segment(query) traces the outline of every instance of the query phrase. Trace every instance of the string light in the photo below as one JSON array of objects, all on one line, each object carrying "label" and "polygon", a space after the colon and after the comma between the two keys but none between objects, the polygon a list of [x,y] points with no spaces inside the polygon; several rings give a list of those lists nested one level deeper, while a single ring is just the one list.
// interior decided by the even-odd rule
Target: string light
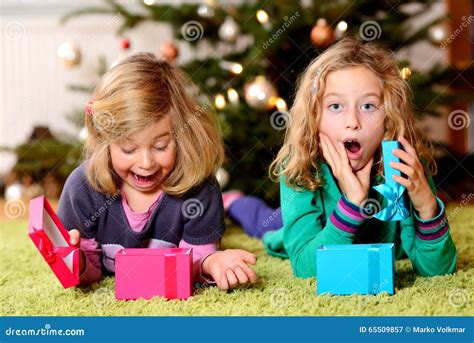
[{"label": "string light", "polygon": [[268,15],[264,10],[261,9],[256,12],[257,21],[258,20],[262,25],[267,24],[269,20],[269,16]]},{"label": "string light", "polygon": [[221,109],[225,108],[226,104],[226,101],[223,95],[222,94],[218,94],[215,98],[215,107],[219,109]]},{"label": "string light", "polygon": [[287,105],[284,99],[280,98],[278,98],[275,103],[276,107],[279,111],[282,111],[287,110]]},{"label": "string light", "polygon": [[347,30],[348,26],[347,22],[343,21],[342,21],[338,23],[337,28],[339,31],[344,32]]},{"label": "string light", "polygon": [[230,102],[234,104],[238,103],[239,99],[239,96],[237,91],[233,88],[229,88],[227,91],[227,95]]},{"label": "string light", "polygon": [[222,60],[222,61],[219,62],[219,66],[223,69],[226,70],[228,70],[234,74],[240,74],[243,70],[243,66],[239,63]]}]

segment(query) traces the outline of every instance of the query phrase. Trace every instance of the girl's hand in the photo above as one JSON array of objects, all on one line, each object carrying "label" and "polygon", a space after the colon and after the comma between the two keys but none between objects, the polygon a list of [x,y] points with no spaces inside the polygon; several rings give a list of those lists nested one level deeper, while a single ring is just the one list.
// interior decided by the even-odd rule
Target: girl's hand
[{"label": "girl's hand", "polygon": [[229,250],[219,251],[208,256],[202,263],[202,272],[211,276],[216,282],[218,287],[222,290],[226,290],[233,288],[239,284],[243,284],[249,282],[253,283],[257,282],[258,278],[257,274],[247,264],[255,265],[256,261],[256,256],[253,254],[243,250],[235,249],[227,249]]},{"label": "girl's hand", "polygon": [[[70,243],[78,248],[80,248],[80,231],[75,229],[68,231],[70,239]],[[79,274],[82,274],[85,268],[85,257],[83,251],[79,249],[80,253],[79,264]]]},{"label": "girl's hand", "polygon": [[369,161],[360,171],[353,172],[346,153],[344,145],[342,142],[337,142],[336,148],[328,137],[321,132],[320,135],[321,145],[324,157],[330,166],[338,182],[342,192],[346,195],[347,199],[353,203],[360,206],[367,197],[370,184],[370,174],[373,161],[373,156]]},{"label": "girl's hand", "polygon": [[395,162],[390,162],[391,167],[405,174],[409,179],[400,176],[394,175],[393,178],[396,182],[406,187],[409,196],[414,208],[418,211],[420,219],[424,220],[433,218],[437,214],[438,206],[436,199],[426,179],[423,168],[419,160],[415,150],[404,137],[399,137],[398,139],[402,144],[405,150],[397,149],[393,149],[393,155],[400,158],[405,163]]}]

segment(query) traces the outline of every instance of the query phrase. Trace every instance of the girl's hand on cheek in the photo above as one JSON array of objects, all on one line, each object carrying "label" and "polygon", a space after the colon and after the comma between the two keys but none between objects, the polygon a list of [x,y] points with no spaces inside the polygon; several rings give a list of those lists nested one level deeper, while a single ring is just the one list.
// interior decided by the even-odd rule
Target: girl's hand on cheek
[{"label": "girl's hand on cheek", "polygon": [[423,166],[421,164],[415,150],[404,137],[399,137],[398,139],[402,144],[405,150],[397,149],[393,149],[393,155],[400,158],[405,163],[395,162],[390,162],[391,167],[405,174],[409,179],[400,176],[394,175],[393,178],[396,182],[406,187],[411,201],[414,207],[418,212],[420,218],[424,220],[434,218],[437,213],[438,207],[436,199],[432,191],[424,174]]},{"label": "girl's hand on cheek", "polygon": [[347,199],[353,203],[360,206],[367,197],[370,184],[370,174],[373,161],[373,156],[369,161],[362,169],[354,173],[347,156],[343,142],[337,142],[336,147],[326,135],[319,133],[322,150],[325,159],[330,166],[334,175],[337,179],[342,192],[346,195]]},{"label": "girl's hand on cheek", "polygon": [[254,265],[256,262],[256,256],[253,254],[243,250],[235,249],[227,249],[229,250],[219,251],[208,256],[202,263],[202,272],[211,276],[216,282],[218,287],[222,290],[227,290],[235,287],[240,284],[248,283],[249,282],[254,283],[258,281],[258,276],[248,265]]}]

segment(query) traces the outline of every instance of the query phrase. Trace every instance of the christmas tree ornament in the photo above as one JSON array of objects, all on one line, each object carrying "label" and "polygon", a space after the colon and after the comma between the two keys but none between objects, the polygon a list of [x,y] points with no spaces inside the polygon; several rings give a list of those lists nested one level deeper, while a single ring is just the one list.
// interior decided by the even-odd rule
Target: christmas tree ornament
[{"label": "christmas tree ornament", "polygon": [[271,83],[263,76],[257,76],[252,82],[248,83],[244,86],[245,98],[248,105],[253,108],[259,110],[267,110],[273,108],[275,105],[278,95],[276,90],[272,83]]},{"label": "christmas tree ornament", "polygon": [[79,65],[81,61],[81,53],[79,48],[72,40],[68,40],[61,44],[58,48],[57,52],[58,56],[65,67],[69,69],[72,69]]},{"label": "christmas tree ornament", "polygon": [[401,77],[405,80],[406,80],[411,76],[411,72],[410,68],[406,67],[404,67],[400,72]]},{"label": "christmas tree ornament", "polygon": [[120,43],[121,51],[115,61],[112,63],[110,68],[112,68],[116,65],[122,60],[129,56],[128,50],[130,49],[131,45],[131,43],[129,39],[125,38],[123,39],[122,39]]},{"label": "christmas tree ornament", "polygon": [[222,24],[219,29],[218,33],[220,38],[226,41],[230,42],[234,42],[240,32],[240,28],[236,22],[231,16],[227,16]]},{"label": "christmas tree ornament", "polygon": [[329,46],[334,40],[334,33],[332,28],[328,24],[325,18],[318,19],[316,24],[311,31],[310,37],[312,42],[316,47],[323,48]]},{"label": "christmas tree ornament", "polygon": [[438,45],[440,44],[447,39],[448,35],[447,30],[445,25],[441,23],[442,24],[435,25],[429,28],[427,33],[430,40],[433,44]]},{"label": "christmas tree ornament", "polygon": [[211,6],[205,3],[199,6],[197,10],[198,15],[203,18],[210,18],[214,16],[215,14],[214,8]]},{"label": "christmas tree ornament", "polygon": [[170,64],[174,64],[179,56],[179,48],[172,42],[169,41],[165,43],[160,47],[160,56]]},{"label": "christmas tree ornament", "polygon": [[219,167],[215,175],[217,180],[219,184],[221,189],[225,188],[227,185],[230,179],[229,174],[224,168],[220,167]]}]

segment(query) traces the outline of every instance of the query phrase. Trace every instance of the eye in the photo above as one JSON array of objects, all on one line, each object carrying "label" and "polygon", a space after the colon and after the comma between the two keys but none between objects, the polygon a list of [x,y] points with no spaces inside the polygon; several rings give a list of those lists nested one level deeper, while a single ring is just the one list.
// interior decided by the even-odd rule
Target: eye
[{"label": "eye", "polygon": [[160,146],[162,147],[156,146],[153,147],[153,148],[158,151],[165,151],[167,149],[168,145],[164,146]]},{"label": "eye", "polygon": [[337,103],[335,103],[330,105],[329,104],[329,109],[332,111],[336,112],[340,112],[342,109],[342,105]]},{"label": "eye", "polygon": [[121,148],[121,151],[126,154],[131,154],[136,151],[134,150],[136,149],[127,149]]},{"label": "eye", "polygon": [[376,110],[377,108],[376,106],[370,103],[367,103],[362,105],[362,110],[366,112],[372,112]]}]

